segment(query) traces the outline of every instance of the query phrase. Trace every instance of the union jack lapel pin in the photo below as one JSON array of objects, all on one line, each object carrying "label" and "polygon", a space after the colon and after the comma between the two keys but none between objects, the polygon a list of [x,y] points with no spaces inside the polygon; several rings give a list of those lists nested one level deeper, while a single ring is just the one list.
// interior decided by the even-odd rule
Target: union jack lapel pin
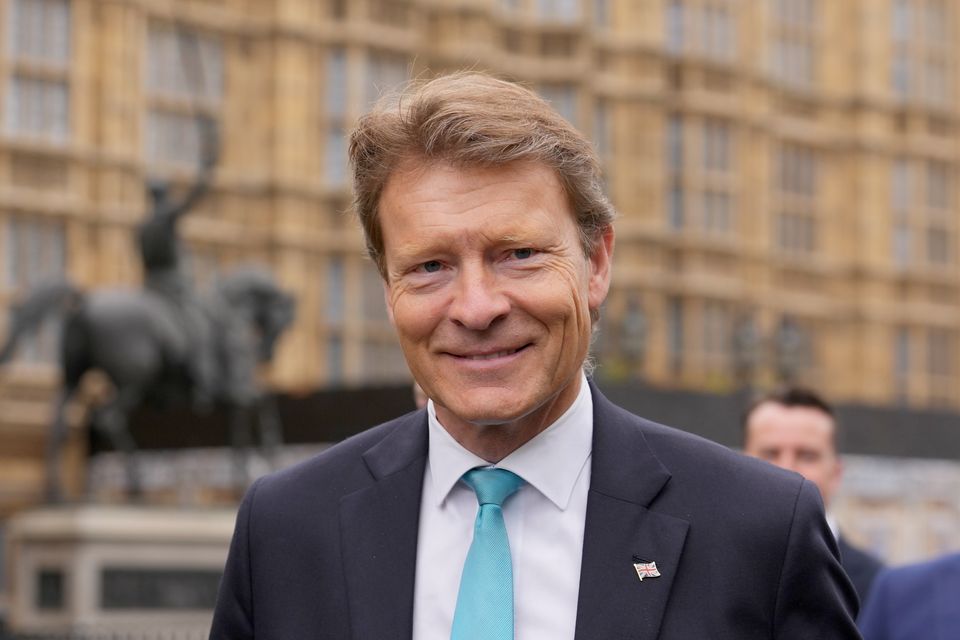
[{"label": "union jack lapel pin", "polygon": [[634,562],[633,566],[641,582],[646,578],[656,578],[661,576],[655,561],[649,561],[643,560],[636,556],[633,557]]}]

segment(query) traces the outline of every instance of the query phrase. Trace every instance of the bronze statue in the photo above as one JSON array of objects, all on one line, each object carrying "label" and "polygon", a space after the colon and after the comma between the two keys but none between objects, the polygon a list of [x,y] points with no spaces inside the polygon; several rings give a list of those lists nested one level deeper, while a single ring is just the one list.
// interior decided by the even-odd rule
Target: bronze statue
[{"label": "bronze statue", "polygon": [[66,314],[61,332],[61,361],[63,376],[48,447],[47,492],[52,502],[61,499],[59,460],[66,433],[64,410],[87,370],[100,369],[114,384],[115,396],[93,413],[91,425],[105,433],[117,450],[125,453],[129,493],[137,497],[142,489],[134,455],[136,447],[128,427],[128,415],[143,403],[162,407],[180,403],[204,412],[217,403],[229,410],[239,486],[246,482],[245,452],[238,449],[248,441],[246,419],[250,409],[259,408],[261,439],[269,454],[281,441],[279,422],[272,400],[256,385],[256,366],[271,359],[276,339],[293,322],[294,300],[278,288],[269,272],[255,267],[245,267],[225,275],[205,298],[198,297],[183,266],[178,224],[208,190],[218,157],[219,135],[213,119],[200,119],[201,165],[196,181],[180,200],[172,199],[168,182],[148,180],[151,210],[137,231],[144,272],[143,290],[101,289],[85,294],[66,281],[49,282],[33,289],[22,303],[14,307],[10,332],[0,351],[0,365],[11,357],[19,336],[39,326],[47,315],[56,311]]},{"label": "bronze statue", "polygon": [[[66,313],[61,332],[62,387],[56,401],[55,416],[48,445],[47,490],[49,500],[58,502],[62,496],[59,474],[60,453],[66,436],[65,409],[87,371],[98,369],[108,377],[116,390],[111,400],[94,411],[90,425],[100,430],[125,457],[129,494],[138,497],[142,488],[134,455],[136,447],[128,428],[128,415],[141,404],[166,407],[179,402],[191,403],[196,382],[187,370],[191,338],[185,334],[173,308],[150,290],[101,289],[86,294],[64,281],[39,285],[13,311],[13,325],[6,344],[0,350],[0,365],[12,354],[16,339],[28,329],[39,326],[46,314],[57,311]],[[270,449],[280,443],[279,425],[272,402],[256,384],[256,366],[271,359],[277,338],[292,323],[295,307],[293,298],[278,288],[268,271],[249,266],[229,273],[218,282],[213,291],[198,302],[215,357],[214,370],[205,394],[231,412],[231,435],[235,444],[246,441],[245,416],[250,408],[260,408],[261,442]]]},{"label": "bronze statue", "polygon": [[175,200],[171,195],[171,184],[167,181],[154,177],[147,180],[147,192],[151,205],[150,212],[139,226],[137,236],[144,275],[144,287],[158,296],[170,309],[174,318],[190,341],[187,357],[187,371],[195,383],[194,390],[199,405],[209,404],[211,399],[204,394],[211,385],[214,365],[210,336],[204,334],[207,328],[190,279],[183,264],[183,252],[178,225],[183,216],[192,210],[208,191],[219,155],[219,134],[215,121],[207,116],[200,116],[198,133],[201,146],[201,155],[199,171],[193,185],[181,199]]}]

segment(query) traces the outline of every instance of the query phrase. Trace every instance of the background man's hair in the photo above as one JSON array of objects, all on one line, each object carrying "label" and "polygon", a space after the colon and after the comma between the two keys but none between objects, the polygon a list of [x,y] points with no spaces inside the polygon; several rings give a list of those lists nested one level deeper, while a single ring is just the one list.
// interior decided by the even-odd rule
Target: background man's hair
[{"label": "background man's hair", "polygon": [[368,253],[383,277],[387,278],[378,208],[383,190],[390,176],[399,169],[411,169],[432,163],[448,163],[456,167],[496,167],[518,162],[536,162],[553,169],[564,189],[578,225],[584,251],[590,256],[615,216],[614,209],[603,192],[599,161],[591,143],[537,94],[527,88],[477,72],[460,72],[427,80],[415,81],[396,94],[385,96],[361,119],[350,137],[349,154],[353,174],[354,208],[362,224]]},{"label": "background man's hair", "polygon": [[746,440],[748,423],[751,416],[756,409],[763,404],[772,403],[791,408],[803,407],[818,410],[830,417],[834,425],[834,431],[833,438],[835,447],[838,443],[838,437],[839,425],[835,411],[831,405],[818,393],[808,388],[793,386],[781,388],[769,393],[760,396],[753,401],[742,414],[741,423],[743,430],[744,440]]}]

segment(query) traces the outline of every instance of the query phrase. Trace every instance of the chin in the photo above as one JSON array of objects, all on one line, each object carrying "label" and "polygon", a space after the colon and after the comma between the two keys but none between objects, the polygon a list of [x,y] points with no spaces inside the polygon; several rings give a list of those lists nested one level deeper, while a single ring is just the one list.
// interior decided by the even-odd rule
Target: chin
[{"label": "chin", "polygon": [[446,405],[449,411],[464,421],[481,426],[492,426],[510,423],[526,416],[535,410],[537,404],[529,402],[512,402],[508,399],[502,398],[491,398],[489,402],[453,403]]}]

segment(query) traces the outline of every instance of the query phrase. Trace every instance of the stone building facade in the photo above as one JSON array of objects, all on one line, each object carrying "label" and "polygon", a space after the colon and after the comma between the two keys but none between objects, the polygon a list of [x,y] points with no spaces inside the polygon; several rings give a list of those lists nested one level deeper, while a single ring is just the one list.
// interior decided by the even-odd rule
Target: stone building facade
[{"label": "stone building facade", "polygon": [[[298,298],[298,318],[267,377],[285,394],[320,388],[405,382],[409,377],[383,307],[381,285],[349,213],[346,141],[351,124],[383,91],[412,78],[470,66],[529,83],[594,140],[606,170],[607,188],[620,214],[614,283],[596,347],[601,378],[620,383],[639,378],[653,387],[726,393],[787,378],[813,384],[839,402],[960,412],[960,191],[960,105],[957,100],[960,8],[947,0],[341,0],[0,0],[0,305],[3,309],[43,277],[66,275],[83,287],[134,286],[141,280],[132,231],[146,210],[144,180],[156,174],[186,186],[198,159],[197,118],[208,113],[222,125],[224,147],[211,193],[184,223],[194,273],[201,289],[233,264],[251,260],[266,263]],[[38,500],[50,396],[56,385],[55,326],[42,331],[0,375],[0,515]],[[72,476],[78,484],[83,462],[78,406]]]}]

